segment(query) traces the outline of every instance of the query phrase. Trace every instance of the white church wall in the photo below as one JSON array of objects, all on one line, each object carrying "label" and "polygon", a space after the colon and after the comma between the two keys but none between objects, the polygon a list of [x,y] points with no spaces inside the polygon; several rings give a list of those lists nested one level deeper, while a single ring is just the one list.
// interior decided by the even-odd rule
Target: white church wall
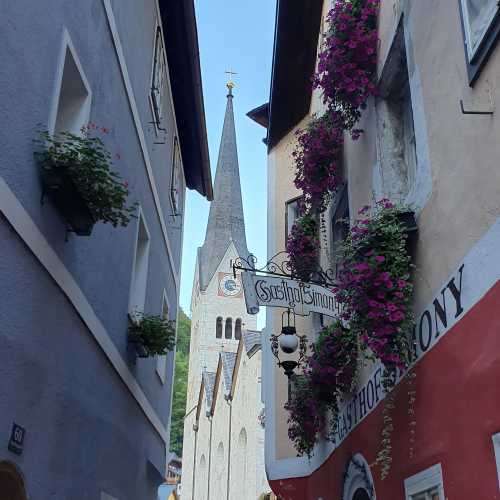
[{"label": "white church wall", "polygon": [[229,442],[229,436],[228,432],[229,426],[229,406],[224,397],[224,392],[225,388],[221,377],[219,383],[218,392],[212,424],[212,461],[213,465],[211,473],[211,499],[219,499],[223,500],[227,498],[227,478]]}]

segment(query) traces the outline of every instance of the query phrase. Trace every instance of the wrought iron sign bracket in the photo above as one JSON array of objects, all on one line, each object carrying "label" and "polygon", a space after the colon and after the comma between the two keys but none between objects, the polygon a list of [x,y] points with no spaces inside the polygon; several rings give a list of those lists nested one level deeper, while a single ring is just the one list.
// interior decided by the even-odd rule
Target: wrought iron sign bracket
[{"label": "wrought iron sign bracket", "polygon": [[234,277],[236,277],[238,271],[259,273],[260,274],[279,277],[287,279],[291,279],[305,283],[314,284],[326,287],[334,287],[335,274],[334,270],[330,269],[323,270],[319,265],[312,271],[309,279],[304,279],[293,272],[287,252],[283,251],[276,254],[261,267],[257,267],[257,259],[252,253],[245,259],[240,257],[235,260],[232,267]]}]

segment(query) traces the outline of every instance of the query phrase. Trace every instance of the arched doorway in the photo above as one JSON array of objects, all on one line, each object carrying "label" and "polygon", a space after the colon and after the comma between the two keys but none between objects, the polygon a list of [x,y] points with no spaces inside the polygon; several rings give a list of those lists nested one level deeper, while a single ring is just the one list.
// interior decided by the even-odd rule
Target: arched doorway
[{"label": "arched doorway", "polygon": [[344,476],[344,480],[342,500],[376,500],[376,496],[373,479],[370,469],[370,467],[364,458],[360,453],[356,453],[351,459],[348,464],[346,472]]},{"label": "arched doorway", "polygon": [[358,488],[360,489],[357,489],[353,496],[353,500],[370,500],[370,497],[367,491],[363,488]]},{"label": "arched doorway", "polygon": [[21,475],[18,471],[15,465],[5,461],[0,461],[0,500],[27,500],[24,484],[24,481]]}]

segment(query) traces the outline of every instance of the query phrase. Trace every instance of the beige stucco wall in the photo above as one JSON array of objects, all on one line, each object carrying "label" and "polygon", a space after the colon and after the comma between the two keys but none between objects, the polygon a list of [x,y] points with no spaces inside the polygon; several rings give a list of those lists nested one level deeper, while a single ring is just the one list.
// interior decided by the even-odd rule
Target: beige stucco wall
[{"label": "beige stucco wall", "polygon": [[[462,115],[459,102],[462,98],[466,108],[480,110],[497,108],[500,101],[500,48],[495,49],[473,88],[468,83],[458,2],[454,0],[430,0],[406,1],[382,0],[379,24],[380,50],[380,75],[401,15],[404,16],[409,73],[418,155],[417,170],[428,185],[417,186],[412,200],[418,216],[419,240],[416,259],[415,288],[415,307],[417,311],[433,297],[443,282],[474,244],[500,216],[500,169],[498,165],[500,146],[500,117],[496,110],[493,116]],[[387,194],[381,184],[377,156],[376,104],[373,98],[364,113],[360,125],[365,132],[356,143],[346,137],[345,162],[348,184],[351,217],[355,216],[360,208]],[[284,249],[285,201],[300,194],[293,186],[294,170],[290,155],[294,139],[292,130],[268,155],[268,256]],[[275,368],[276,435],[266,437],[276,441],[276,459],[296,456],[287,436],[286,413],[282,408],[286,397],[286,380],[281,371]],[[276,332],[282,327],[279,311],[269,311],[267,328]],[[316,92],[312,100],[310,115],[321,110],[321,100]],[[306,334],[309,326],[303,324]],[[296,126],[303,126],[307,119]]]}]

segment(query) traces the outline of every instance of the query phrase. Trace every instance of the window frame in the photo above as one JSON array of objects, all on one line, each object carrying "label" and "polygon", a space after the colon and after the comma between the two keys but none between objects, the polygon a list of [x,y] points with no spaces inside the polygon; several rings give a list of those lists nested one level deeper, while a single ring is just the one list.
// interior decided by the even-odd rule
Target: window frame
[{"label": "window frame", "polygon": [[293,221],[291,225],[289,225],[289,220],[288,216],[289,210],[289,206],[294,203],[297,203],[304,198],[300,195],[285,201],[285,242],[287,241],[291,230],[293,226],[293,224],[298,217]]},{"label": "window frame", "polygon": [[[240,340],[242,336],[243,326],[242,320],[241,318],[237,318],[235,321],[234,330],[234,339],[239,341]],[[238,331],[239,328],[239,333]]]},{"label": "window frame", "polygon": [[[73,42],[67,29],[64,27],[58,63],[55,78],[56,82],[52,98],[48,124],[48,130],[51,135],[55,134],[57,121],[60,109],[61,94],[63,85],[64,70],[67,57],[71,57],[81,79],[82,83],[86,90],[87,95],[80,108],[81,119],[79,121],[81,126],[86,125],[89,121],[92,102],[92,90]],[[80,135],[80,129],[78,126],[74,130],[68,130],[78,135]]]},{"label": "window frame", "polygon": [[[155,370],[163,386],[166,382],[167,356],[168,355],[157,355],[156,358],[156,366]],[[171,312],[170,305],[167,294],[165,288],[162,295],[161,314],[163,319],[170,320],[170,316]],[[165,319],[164,312],[164,308],[166,304],[167,310],[167,314]]]},{"label": "window frame", "polygon": [[[151,109],[153,116],[153,121],[156,131],[160,130],[163,119],[163,108],[166,96],[166,84],[168,80],[168,76],[166,54],[165,44],[163,34],[161,27],[157,24],[154,37],[153,48],[153,55],[151,76],[149,98]],[[159,79],[160,87],[156,89],[157,79]]]},{"label": "window frame", "polygon": [[[216,339],[218,339],[222,340],[223,338],[223,318],[220,316],[219,315],[216,319]],[[219,333],[219,325],[220,327],[220,336]]]},{"label": "window frame", "polygon": [[[180,210],[182,203],[182,197],[184,190],[184,179],[182,158],[178,138],[174,134],[172,152],[172,164],[170,180],[170,201],[173,215],[176,216],[181,215]],[[174,192],[178,187],[178,200],[175,199]],[[178,186],[175,185],[178,181]]]},{"label": "window frame", "polygon": [[473,52],[469,51],[470,41],[470,26],[468,12],[466,4],[467,0],[458,0],[465,56],[469,85],[472,87],[478,78],[483,68],[487,62],[491,53],[497,42],[500,34],[500,5],[497,3],[497,10]]},{"label": "window frame", "polygon": [[[148,282],[149,266],[151,243],[151,235],[141,206],[139,208],[137,215],[137,226],[135,236],[135,245],[133,259],[133,265],[131,275],[131,281],[129,293],[129,300],[128,307],[129,315],[133,320],[135,312],[144,312],[147,295],[147,286]],[[137,260],[138,256],[139,240],[144,240],[145,242],[144,256],[143,257],[145,261],[140,267],[142,272],[141,276],[137,276],[138,266]],[[138,277],[141,279],[141,304],[133,304],[132,301],[137,298]],[[142,224],[146,238],[141,238],[140,236]]]},{"label": "window frame", "polygon": [[438,488],[439,500],[445,500],[443,477],[441,463],[438,463],[404,480],[405,500],[413,500],[416,495],[424,493],[433,488]]},{"label": "window frame", "polygon": [[497,471],[497,474],[499,486],[499,491],[500,489],[500,432],[493,435],[492,436],[492,440],[494,451],[495,459],[495,463]]},{"label": "window frame", "polygon": [[347,231],[349,231],[350,225],[350,213],[351,215],[349,199],[348,183],[346,181],[337,192],[336,202],[332,209],[330,219],[330,227],[331,235],[330,239],[331,261],[336,270],[338,264],[336,252],[338,245],[345,240],[345,236],[341,239],[336,239],[335,226],[342,219],[347,218]]},{"label": "window frame", "polygon": [[[233,324],[232,317],[228,317],[227,319],[226,317],[224,328],[224,340],[231,340],[234,338],[233,333]],[[228,330],[228,326],[229,324],[230,335],[228,338],[227,334]]]}]

